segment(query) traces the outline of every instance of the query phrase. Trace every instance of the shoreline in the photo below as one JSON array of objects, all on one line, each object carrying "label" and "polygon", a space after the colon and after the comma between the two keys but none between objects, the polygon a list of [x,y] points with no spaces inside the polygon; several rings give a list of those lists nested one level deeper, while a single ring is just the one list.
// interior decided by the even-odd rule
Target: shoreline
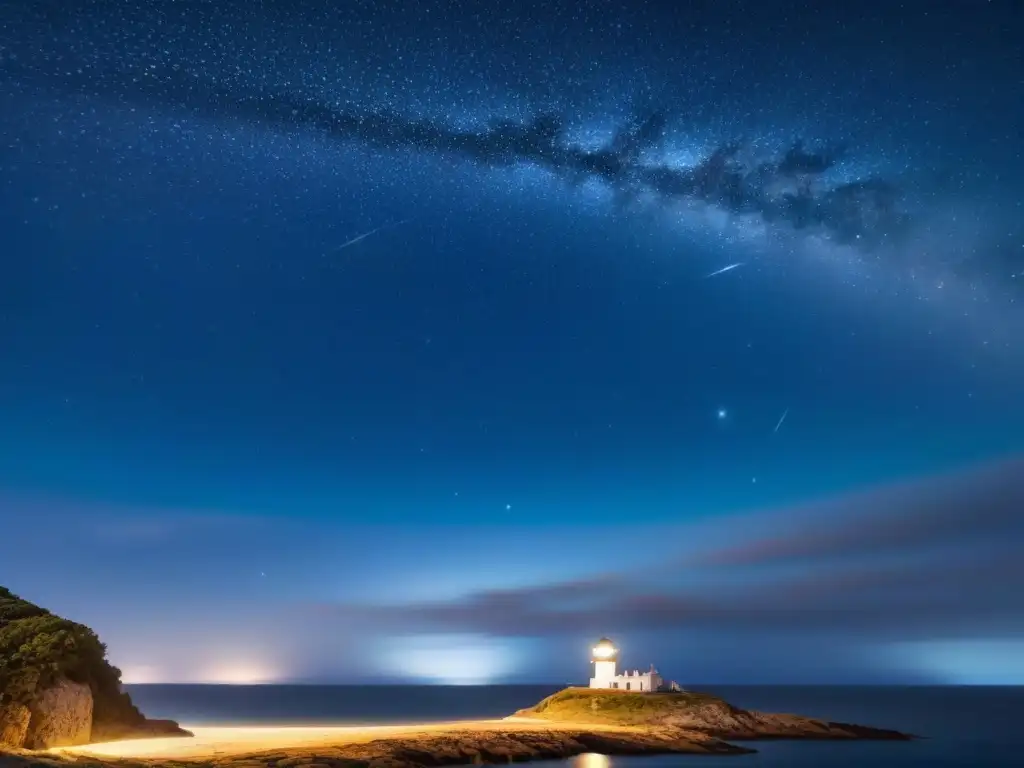
[{"label": "shoreline", "polygon": [[609,756],[635,756],[665,754],[739,755],[757,752],[749,742],[760,740],[914,740],[912,736],[895,731],[791,715],[746,711],[708,694],[690,692],[654,697],[647,694],[568,688],[505,718],[404,723],[319,725],[306,724],[197,726],[187,735],[148,737],[53,748],[40,752],[14,751],[0,754],[0,768],[150,768],[430,768],[564,759],[586,754]]},{"label": "shoreline", "polygon": [[673,754],[729,755],[756,751],[705,734],[627,726],[490,720],[405,725],[314,727],[276,727],[197,729],[196,736],[133,740],[54,748],[44,752],[18,751],[0,754],[0,768],[61,768],[72,765],[93,768],[146,768],[199,765],[232,768],[437,768],[441,766],[496,764],[570,758],[591,753],[611,756]]}]

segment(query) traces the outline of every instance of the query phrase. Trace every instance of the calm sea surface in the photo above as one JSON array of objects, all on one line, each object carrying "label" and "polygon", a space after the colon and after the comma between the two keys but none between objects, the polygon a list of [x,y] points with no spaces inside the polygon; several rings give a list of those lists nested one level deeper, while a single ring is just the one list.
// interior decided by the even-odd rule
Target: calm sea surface
[{"label": "calm sea surface", "polygon": [[[758,687],[704,686],[699,689],[717,694],[740,707],[792,713],[898,729],[929,737],[913,743],[866,743],[758,742],[756,755],[721,758],[676,756],[598,759],[586,756],[573,760],[571,768],[666,768],[725,760],[739,768],[824,768],[886,768],[958,766],[1024,768],[1024,688],[970,687],[899,688],[867,687]],[[134,685],[126,687],[136,702],[149,717],[173,718],[187,725],[270,724],[340,724],[426,721],[500,717],[527,706],[558,689],[554,686],[492,686],[470,687],[417,686],[193,686]],[[532,763],[539,768],[565,767],[565,763]]]}]

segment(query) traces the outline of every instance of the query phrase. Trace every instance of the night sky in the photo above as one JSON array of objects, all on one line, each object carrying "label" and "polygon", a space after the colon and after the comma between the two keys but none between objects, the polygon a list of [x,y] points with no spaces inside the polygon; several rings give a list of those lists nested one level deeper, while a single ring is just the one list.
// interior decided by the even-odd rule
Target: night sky
[{"label": "night sky", "polygon": [[686,682],[1024,683],[1024,4],[1011,0],[800,2],[349,0],[0,0],[0,584],[97,629],[129,681],[558,682],[586,680],[589,644],[605,633],[620,643],[624,662]]}]

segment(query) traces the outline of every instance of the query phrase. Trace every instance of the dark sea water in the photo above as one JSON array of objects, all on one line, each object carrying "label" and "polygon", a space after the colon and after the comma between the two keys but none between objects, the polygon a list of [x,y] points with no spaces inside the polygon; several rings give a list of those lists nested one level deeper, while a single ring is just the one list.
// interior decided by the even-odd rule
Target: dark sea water
[{"label": "dark sea water", "polygon": [[[741,707],[805,715],[902,730],[926,737],[923,741],[900,743],[757,742],[758,755],[729,757],[669,756],[602,760],[591,757],[575,758],[573,768],[663,768],[724,760],[740,768],[806,768],[832,766],[839,768],[937,768],[941,766],[1010,767],[1024,768],[1024,687],[768,687],[703,686],[699,689],[714,693]],[[554,686],[492,686],[470,687],[415,686],[267,686],[135,685],[126,687],[142,710],[150,717],[173,718],[187,725],[267,724],[343,724],[449,720],[500,717],[527,706],[558,689]],[[548,768],[565,764],[533,763]]]}]

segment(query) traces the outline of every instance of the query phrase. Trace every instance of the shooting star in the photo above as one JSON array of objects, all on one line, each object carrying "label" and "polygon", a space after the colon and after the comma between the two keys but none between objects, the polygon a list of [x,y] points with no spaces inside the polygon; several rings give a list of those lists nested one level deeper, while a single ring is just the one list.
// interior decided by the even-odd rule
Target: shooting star
[{"label": "shooting star", "polygon": [[406,219],[390,224],[380,226],[364,233],[360,234],[345,242],[333,249],[332,252],[335,253],[357,244],[362,241],[386,229],[400,226],[406,224],[410,220]]},{"label": "shooting star", "polygon": [[734,263],[713,272],[705,276],[705,279],[710,278],[723,273],[730,271],[744,265],[744,263],[740,263]]},{"label": "shooting star", "polygon": [[787,408],[783,413],[776,425],[772,433],[777,433],[785,420],[788,414],[789,409]]}]

